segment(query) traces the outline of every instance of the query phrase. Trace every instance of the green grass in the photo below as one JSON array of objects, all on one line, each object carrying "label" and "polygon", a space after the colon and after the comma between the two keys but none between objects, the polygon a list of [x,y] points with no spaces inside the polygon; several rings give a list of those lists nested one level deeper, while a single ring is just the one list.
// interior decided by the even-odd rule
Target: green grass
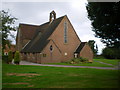
[{"label": "green grass", "polygon": [[[74,68],[56,67],[39,66],[35,66],[19,65],[10,65],[3,63],[2,74],[3,74],[2,81],[3,84],[2,85],[3,88],[117,88],[118,86],[118,71],[116,70],[103,70],[99,69],[83,68]],[[39,75],[31,76],[27,75],[25,76],[19,76],[19,74],[37,74]],[[9,75],[12,74],[15,73],[18,75]]]},{"label": "green grass", "polygon": [[61,65],[67,65],[80,66],[88,66],[101,67],[112,67],[114,66],[103,64],[95,61],[100,61],[106,63],[114,65],[118,65],[118,61],[120,60],[117,60],[113,59],[115,60],[105,59],[94,59],[93,63],[89,63],[77,64],[63,63],[46,63],[48,64]]},{"label": "green grass", "polygon": [[110,64],[114,65],[118,65],[118,62],[120,62],[120,59],[95,59],[93,60],[99,61]]},{"label": "green grass", "polygon": [[1,86],[2,80],[2,60],[0,58],[0,90],[2,90],[1,87],[2,89],[2,84]]}]

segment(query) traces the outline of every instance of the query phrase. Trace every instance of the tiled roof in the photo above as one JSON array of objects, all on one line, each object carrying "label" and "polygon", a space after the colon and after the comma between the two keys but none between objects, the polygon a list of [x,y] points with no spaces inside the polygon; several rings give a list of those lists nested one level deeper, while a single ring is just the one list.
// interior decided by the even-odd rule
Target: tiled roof
[{"label": "tiled roof", "polygon": [[75,53],[80,53],[83,48],[87,42],[81,42],[77,49],[76,49]]},{"label": "tiled roof", "polygon": [[20,31],[23,39],[25,38],[26,39],[30,39],[31,40],[35,34],[38,27],[39,29],[39,26],[35,25],[23,24],[21,23],[19,27],[20,27]]},{"label": "tiled roof", "polygon": [[37,33],[36,34],[30,42],[23,48],[21,52],[41,52],[44,48],[49,42],[51,40],[48,40],[48,39],[54,31],[59,24],[63,18],[65,16],[63,16],[59,18],[54,20],[50,23],[48,22],[41,25],[40,26],[37,30]]}]

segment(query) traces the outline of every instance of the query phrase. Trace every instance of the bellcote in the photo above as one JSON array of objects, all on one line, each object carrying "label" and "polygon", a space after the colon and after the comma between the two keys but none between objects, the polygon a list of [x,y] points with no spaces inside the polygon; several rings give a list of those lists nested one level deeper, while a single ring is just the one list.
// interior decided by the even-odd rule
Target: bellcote
[{"label": "bellcote", "polygon": [[49,23],[50,22],[51,24],[52,21],[56,19],[56,14],[54,10],[50,13]]}]

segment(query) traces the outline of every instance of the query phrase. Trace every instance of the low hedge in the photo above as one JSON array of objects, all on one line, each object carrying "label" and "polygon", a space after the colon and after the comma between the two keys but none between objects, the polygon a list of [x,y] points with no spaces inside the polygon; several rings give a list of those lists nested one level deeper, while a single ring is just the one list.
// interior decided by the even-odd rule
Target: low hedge
[{"label": "low hedge", "polygon": [[88,59],[87,58],[79,57],[80,58],[75,58],[68,62],[71,64],[76,64],[83,63],[87,63],[88,61]]}]

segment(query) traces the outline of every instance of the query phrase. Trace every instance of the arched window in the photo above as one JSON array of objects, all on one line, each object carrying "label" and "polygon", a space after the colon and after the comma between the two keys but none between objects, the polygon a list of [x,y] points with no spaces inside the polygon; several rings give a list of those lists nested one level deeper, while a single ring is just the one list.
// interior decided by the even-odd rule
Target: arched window
[{"label": "arched window", "polygon": [[68,42],[67,29],[67,22],[64,22],[64,43],[67,43]]},{"label": "arched window", "polygon": [[50,46],[50,50],[52,53],[53,49],[53,46],[51,44]]}]

